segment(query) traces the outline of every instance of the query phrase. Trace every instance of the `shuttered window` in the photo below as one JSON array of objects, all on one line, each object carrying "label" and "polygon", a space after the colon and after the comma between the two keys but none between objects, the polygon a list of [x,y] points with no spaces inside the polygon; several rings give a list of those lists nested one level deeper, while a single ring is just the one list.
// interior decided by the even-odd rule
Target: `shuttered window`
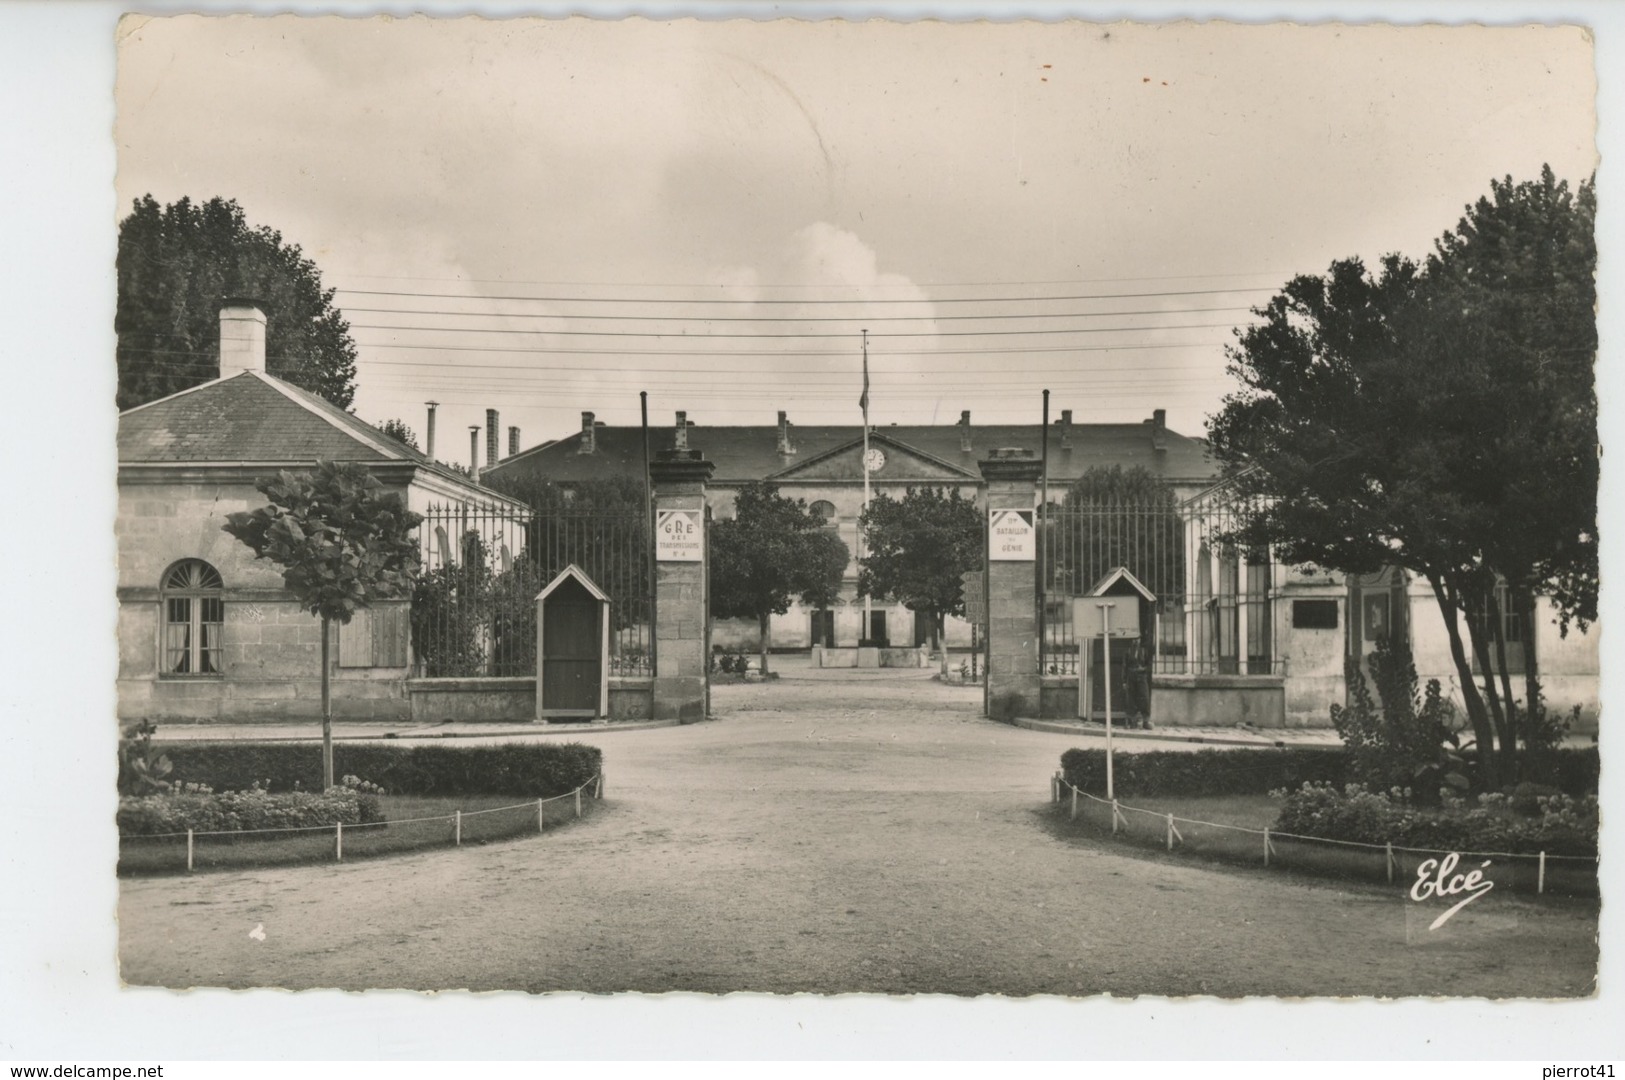
[{"label": "shuttered window", "polygon": [[408,662],[409,620],[410,604],[402,601],[376,603],[373,607],[357,611],[350,623],[339,626],[339,667],[344,668],[387,667],[406,667]]}]

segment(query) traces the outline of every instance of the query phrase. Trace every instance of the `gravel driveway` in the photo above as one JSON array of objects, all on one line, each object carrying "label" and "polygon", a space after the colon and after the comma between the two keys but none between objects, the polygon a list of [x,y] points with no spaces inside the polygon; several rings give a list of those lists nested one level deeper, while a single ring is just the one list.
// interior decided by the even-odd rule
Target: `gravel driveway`
[{"label": "gravel driveway", "polygon": [[1014,729],[979,719],[980,689],[943,687],[920,673],[826,673],[792,668],[778,682],[715,687],[713,723],[592,736],[606,756],[607,796],[598,814],[543,838],[355,863],[124,881],[121,886],[121,974],[128,983],[173,986],[578,990],[1177,995],[1571,996],[1591,993],[1597,962],[1595,903],[1492,895],[1434,934],[1421,933],[1401,890],[1336,884],[1119,849],[1052,828],[1047,781],[1075,737]]}]

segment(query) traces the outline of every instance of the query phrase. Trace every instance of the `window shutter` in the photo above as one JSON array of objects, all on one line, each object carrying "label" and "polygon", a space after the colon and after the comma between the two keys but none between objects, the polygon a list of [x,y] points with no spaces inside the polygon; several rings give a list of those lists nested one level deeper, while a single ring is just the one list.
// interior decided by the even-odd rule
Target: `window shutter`
[{"label": "window shutter", "polygon": [[339,664],[340,668],[372,666],[373,647],[372,612],[367,609],[360,609],[354,613],[349,624],[339,624]]},{"label": "window shutter", "polygon": [[409,664],[409,648],[410,604],[406,602],[389,602],[376,605],[371,611],[372,649],[372,664],[379,667],[404,668]]}]

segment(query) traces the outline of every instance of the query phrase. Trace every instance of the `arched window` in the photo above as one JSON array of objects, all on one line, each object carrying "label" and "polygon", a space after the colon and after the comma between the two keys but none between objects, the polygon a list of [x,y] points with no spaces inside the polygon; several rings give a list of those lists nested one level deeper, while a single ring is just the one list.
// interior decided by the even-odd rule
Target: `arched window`
[{"label": "arched window", "polygon": [[223,624],[223,583],[218,571],[201,560],[189,559],[176,564],[165,574],[162,585],[163,626],[161,672],[167,675],[217,675],[222,672],[221,635]]},{"label": "arched window", "polygon": [[810,513],[822,519],[823,524],[828,527],[834,527],[837,523],[837,517],[835,507],[829,500],[819,500],[812,503],[808,508]]}]

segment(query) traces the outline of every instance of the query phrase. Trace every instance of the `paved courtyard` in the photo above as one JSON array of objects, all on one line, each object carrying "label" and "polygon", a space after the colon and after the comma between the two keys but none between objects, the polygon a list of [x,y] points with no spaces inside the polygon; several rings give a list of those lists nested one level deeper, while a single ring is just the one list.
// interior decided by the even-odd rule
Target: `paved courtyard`
[{"label": "paved courtyard", "polygon": [[604,750],[608,788],[601,812],[547,837],[362,862],[123,881],[120,889],[121,974],[128,983],[174,986],[579,990],[1176,995],[1568,996],[1590,994],[1597,961],[1595,903],[1494,894],[1434,934],[1421,934],[1400,888],[1353,886],[1127,850],[1068,833],[1048,814],[1048,779],[1077,736],[1014,729],[979,718],[980,689],[941,686],[925,672],[818,672],[790,663],[779,681],[715,687],[712,723],[581,736]]}]

